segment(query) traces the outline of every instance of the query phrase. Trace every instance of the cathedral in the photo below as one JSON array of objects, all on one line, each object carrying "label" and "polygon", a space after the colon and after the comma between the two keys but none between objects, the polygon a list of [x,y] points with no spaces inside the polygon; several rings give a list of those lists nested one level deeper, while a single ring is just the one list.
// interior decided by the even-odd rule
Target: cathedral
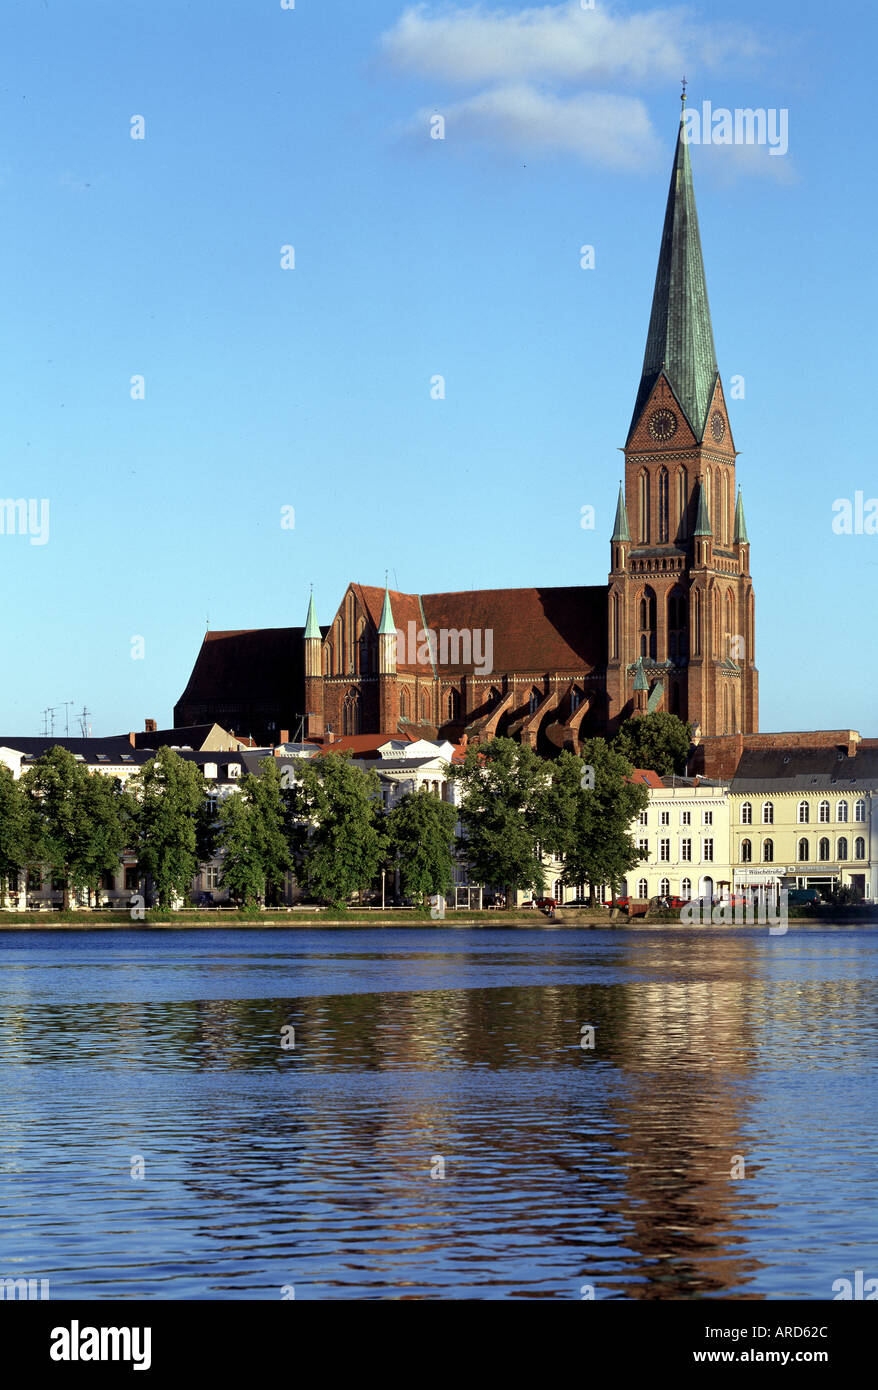
[{"label": "cathedral", "polygon": [[625,461],[611,540],[609,582],[599,585],[418,594],[350,583],[329,626],[320,626],[312,594],[305,627],[207,633],[185,692],[175,708],[175,727],[216,722],[263,745],[288,741],[291,734],[328,742],[345,735],[376,734],[483,742],[497,735],[513,737],[543,753],[566,748],[576,752],[584,737],[612,734],[629,715],[664,709],[694,723],[705,738],[758,731],[758,675],[755,663],[754,596],[742,499],[735,481],[735,446],[715,352],[689,154],[681,115],[665,216],[643,366],[624,452]]}]

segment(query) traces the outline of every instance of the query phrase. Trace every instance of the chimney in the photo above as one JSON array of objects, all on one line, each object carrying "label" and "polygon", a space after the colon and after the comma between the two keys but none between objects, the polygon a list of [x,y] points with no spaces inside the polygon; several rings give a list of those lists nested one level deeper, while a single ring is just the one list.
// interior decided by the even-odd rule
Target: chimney
[{"label": "chimney", "polygon": [[153,733],[157,732],[157,724],[155,720],[147,718],[145,721],[145,733]]},{"label": "chimney", "polygon": [[136,748],[136,740],[137,736],[135,732],[129,732],[129,735],[128,735],[130,743],[133,748]]},{"label": "chimney", "polygon": [[334,732],[331,727],[326,730],[327,736],[327,741],[330,746],[336,741],[336,737]]},{"label": "chimney", "polygon": [[290,737],[289,730],[281,729],[280,734],[279,740],[280,744],[288,744],[290,741]]}]

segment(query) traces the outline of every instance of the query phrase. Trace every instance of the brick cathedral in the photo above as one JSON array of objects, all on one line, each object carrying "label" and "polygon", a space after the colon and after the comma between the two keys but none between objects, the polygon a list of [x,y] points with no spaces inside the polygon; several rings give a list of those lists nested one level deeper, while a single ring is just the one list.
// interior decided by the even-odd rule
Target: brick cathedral
[{"label": "brick cathedral", "polygon": [[754,597],[742,500],[735,483],[736,452],[715,352],[688,147],[680,120],[642,372],[624,452],[625,481],[619,492],[607,585],[412,594],[350,583],[330,625],[320,627],[312,594],[305,627],[208,633],[175,714],[175,727],[216,721],[265,745],[299,730],[317,741],[361,733],[484,741],[497,734],[516,738],[545,753],[564,747],[577,752],[582,737],[611,733],[632,713],[665,709],[697,724],[705,737],[758,731],[758,675],[755,664]]}]

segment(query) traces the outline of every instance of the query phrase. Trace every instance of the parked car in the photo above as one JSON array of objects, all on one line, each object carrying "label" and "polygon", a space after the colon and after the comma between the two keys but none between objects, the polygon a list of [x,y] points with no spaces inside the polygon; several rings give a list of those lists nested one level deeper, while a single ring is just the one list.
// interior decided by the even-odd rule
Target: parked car
[{"label": "parked car", "polygon": [[821,897],[818,890],[812,888],[804,889],[801,888],[788,890],[788,904],[793,905],[815,905],[821,902]]},{"label": "parked car", "polygon": [[558,905],[558,901],[552,897],[542,897],[534,899],[533,906],[541,911],[553,911]]}]

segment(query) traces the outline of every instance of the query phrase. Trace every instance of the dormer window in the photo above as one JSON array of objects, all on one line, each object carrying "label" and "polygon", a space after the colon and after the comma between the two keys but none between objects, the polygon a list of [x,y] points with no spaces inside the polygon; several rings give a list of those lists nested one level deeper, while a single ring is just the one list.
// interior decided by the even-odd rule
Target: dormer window
[{"label": "dormer window", "polygon": [[204,777],[208,780],[215,780],[217,777],[217,764],[213,763],[206,763],[204,766]]}]

